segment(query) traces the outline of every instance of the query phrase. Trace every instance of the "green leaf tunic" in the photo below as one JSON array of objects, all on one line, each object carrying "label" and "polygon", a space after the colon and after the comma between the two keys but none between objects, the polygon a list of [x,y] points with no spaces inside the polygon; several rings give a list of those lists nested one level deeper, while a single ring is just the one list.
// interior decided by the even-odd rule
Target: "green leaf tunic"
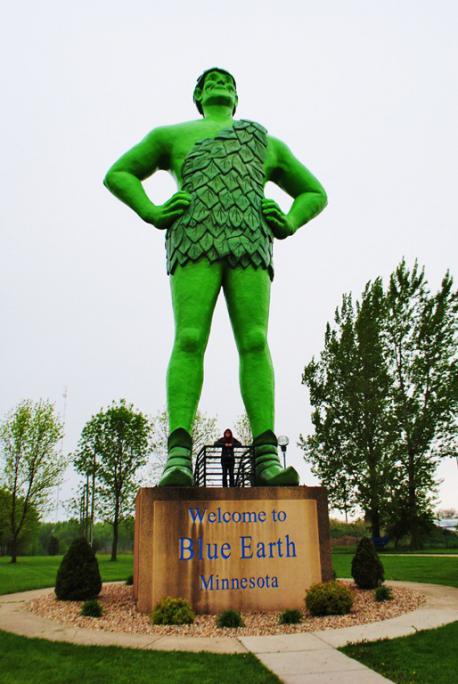
[{"label": "green leaf tunic", "polygon": [[211,262],[226,259],[229,266],[245,268],[250,265],[255,267],[268,269],[273,279],[272,255],[273,247],[273,236],[262,214],[261,203],[264,196],[264,164],[267,147],[267,131],[258,123],[245,120],[233,122],[233,127],[222,130],[216,137],[197,142],[183,163],[183,190],[191,195],[191,203],[186,212],[173,223],[166,233],[167,271],[171,275],[177,266],[205,257]]}]

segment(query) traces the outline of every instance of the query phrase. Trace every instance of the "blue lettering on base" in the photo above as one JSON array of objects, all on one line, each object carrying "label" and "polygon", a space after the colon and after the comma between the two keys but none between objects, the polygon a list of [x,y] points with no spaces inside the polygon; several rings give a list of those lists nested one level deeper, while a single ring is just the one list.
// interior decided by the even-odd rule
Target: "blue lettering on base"
[{"label": "blue lettering on base", "polygon": [[278,577],[268,575],[255,577],[229,578],[221,578],[217,575],[212,574],[208,576],[200,575],[201,590],[209,591],[258,589],[275,589],[279,588]]}]

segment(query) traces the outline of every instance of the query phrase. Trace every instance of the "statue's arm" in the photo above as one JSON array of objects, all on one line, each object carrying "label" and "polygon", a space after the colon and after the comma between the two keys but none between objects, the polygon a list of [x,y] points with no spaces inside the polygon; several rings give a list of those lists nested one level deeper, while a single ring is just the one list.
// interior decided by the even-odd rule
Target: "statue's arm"
[{"label": "statue's arm", "polygon": [[294,200],[288,213],[285,215],[273,200],[263,200],[263,211],[275,234],[277,229],[278,233],[277,237],[282,238],[292,234],[300,227],[310,221],[324,209],[327,203],[327,196],[323,187],[316,177],[298,160],[284,143],[274,138],[270,138],[274,152],[275,164],[271,174],[270,179],[291,196]]},{"label": "statue's arm", "polygon": [[150,176],[158,169],[169,170],[169,136],[166,129],[158,128],[149,133],[143,140],[123,155],[109,169],[104,179],[104,185],[119,199],[130,207],[145,221],[154,225],[159,228],[166,228],[185,211],[191,201],[187,193],[177,192],[164,205],[155,205],[150,199],[143,188],[142,181]]}]

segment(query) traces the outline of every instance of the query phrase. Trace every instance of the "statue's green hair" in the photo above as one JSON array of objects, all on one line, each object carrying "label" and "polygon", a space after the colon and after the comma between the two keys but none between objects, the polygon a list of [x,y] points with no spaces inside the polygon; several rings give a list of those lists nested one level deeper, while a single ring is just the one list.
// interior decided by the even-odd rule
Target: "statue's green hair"
[{"label": "statue's green hair", "polygon": [[[204,85],[205,79],[208,74],[215,71],[230,76],[233,82],[235,89],[237,89],[236,81],[232,74],[226,70],[222,68],[217,67],[213,67],[206,70],[198,77],[196,85],[193,94],[193,100],[200,114],[203,115],[203,111],[200,103],[196,99],[196,93],[197,89],[202,90]],[[234,107],[233,114],[235,113],[237,107]]]}]

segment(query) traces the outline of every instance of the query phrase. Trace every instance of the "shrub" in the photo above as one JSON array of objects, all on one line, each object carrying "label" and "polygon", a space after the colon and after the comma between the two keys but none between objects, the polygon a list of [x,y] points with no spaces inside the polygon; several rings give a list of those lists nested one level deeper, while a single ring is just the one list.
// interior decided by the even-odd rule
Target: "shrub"
[{"label": "shrub", "polygon": [[84,539],[80,538],[73,541],[62,560],[57,573],[55,591],[57,598],[61,600],[84,600],[94,598],[100,593],[102,583],[97,560],[88,542]]},{"label": "shrub", "polygon": [[166,597],[157,604],[151,616],[151,620],[153,624],[162,625],[172,625],[193,624],[195,617],[195,615],[189,603],[185,599],[179,598]]},{"label": "shrub", "polygon": [[364,537],[358,544],[355,555],[352,560],[352,564],[351,571],[353,579],[358,586],[363,589],[373,589],[382,584],[384,579],[384,569],[371,539]]},{"label": "shrub", "polygon": [[127,579],[126,580],[126,585],[130,585],[129,586],[133,585],[133,575],[129,575]]},{"label": "shrub", "polygon": [[216,619],[216,623],[218,627],[223,628],[232,628],[243,627],[244,623],[240,614],[238,611],[230,610],[225,610],[218,615]]},{"label": "shrub", "polygon": [[352,592],[340,582],[333,581],[315,584],[309,589],[306,595],[305,602],[308,609],[313,616],[336,615],[342,615],[348,613],[352,607],[353,601]]},{"label": "shrub", "polygon": [[301,622],[302,618],[301,611],[294,609],[286,610],[279,615],[279,624],[296,624]]},{"label": "shrub", "polygon": [[374,597],[376,601],[381,602],[387,601],[392,599],[392,590],[388,587],[384,585],[380,585],[382,586],[377,587],[374,592]]},{"label": "shrub", "polygon": [[99,602],[95,599],[91,599],[84,602],[84,603],[81,609],[81,615],[86,616],[98,618],[102,615],[103,611],[102,607]]}]

